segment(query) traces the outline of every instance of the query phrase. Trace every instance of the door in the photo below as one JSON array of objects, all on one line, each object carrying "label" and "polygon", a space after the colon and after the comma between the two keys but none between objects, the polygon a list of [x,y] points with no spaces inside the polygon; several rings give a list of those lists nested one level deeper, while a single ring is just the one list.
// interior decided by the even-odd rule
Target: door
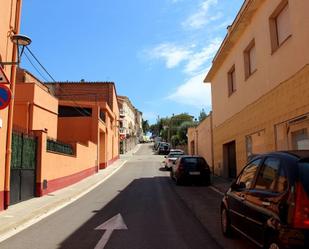
[{"label": "door", "polygon": [[236,145],[235,141],[233,141],[226,144],[225,143],[223,147],[224,159],[224,164],[227,168],[227,176],[230,178],[236,178],[237,174],[236,155]]},{"label": "door", "polygon": [[10,204],[14,204],[31,198],[35,196],[36,164],[36,153],[37,143],[36,138],[31,136],[20,133],[15,133],[15,131],[12,135],[12,151],[11,166],[10,189]]}]

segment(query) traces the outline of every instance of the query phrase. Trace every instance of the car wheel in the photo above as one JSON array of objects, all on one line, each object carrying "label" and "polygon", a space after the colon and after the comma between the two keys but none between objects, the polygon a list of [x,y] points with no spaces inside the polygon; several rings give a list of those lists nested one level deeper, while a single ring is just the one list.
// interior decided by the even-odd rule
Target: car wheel
[{"label": "car wheel", "polygon": [[232,229],[229,216],[228,217],[228,212],[226,208],[227,207],[223,207],[221,211],[221,228],[223,235],[227,237],[231,237],[232,235]]},{"label": "car wheel", "polygon": [[264,248],[267,249],[278,249],[282,248],[282,247],[276,238],[276,236],[270,236],[266,244],[265,246],[264,244]]},{"label": "car wheel", "polygon": [[273,242],[269,244],[268,249],[280,249],[280,246],[275,242]]}]

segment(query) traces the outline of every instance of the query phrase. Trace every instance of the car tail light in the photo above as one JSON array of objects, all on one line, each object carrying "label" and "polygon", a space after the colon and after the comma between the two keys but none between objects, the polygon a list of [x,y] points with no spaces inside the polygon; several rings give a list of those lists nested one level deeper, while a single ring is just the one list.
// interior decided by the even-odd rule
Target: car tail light
[{"label": "car tail light", "polygon": [[309,227],[309,200],[308,196],[303,187],[301,183],[297,183],[296,188],[296,200],[294,213],[293,226],[296,228],[303,228],[308,229]]},{"label": "car tail light", "polygon": [[178,167],[178,171],[183,171],[184,169],[184,165],[180,163]]}]

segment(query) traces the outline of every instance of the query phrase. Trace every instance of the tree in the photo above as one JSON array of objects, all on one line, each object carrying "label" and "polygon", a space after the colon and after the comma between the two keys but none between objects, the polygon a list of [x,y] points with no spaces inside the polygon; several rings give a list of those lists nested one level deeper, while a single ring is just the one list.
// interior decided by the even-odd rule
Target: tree
[{"label": "tree", "polygon": [[150,127],[148,121],[149,120],[143,120],[142,118],[142,127],[144,134],[148,134],[146,133],[150,131]]},{"label": "tree", "polygon": [[199,123],[203,121],[204,119],[208,117],[208,116],[203,108],[200,112],[199,117],[198,116]]},{"label": "tree", "polygon": [[184,122],[180,125],[178,132],[177,133],[177,134],[179,138],[179,143],[182,144],[187,144],[187,132],[188,128],[189,128],[195,125],[196,124],[192,121],[186,121]]}]

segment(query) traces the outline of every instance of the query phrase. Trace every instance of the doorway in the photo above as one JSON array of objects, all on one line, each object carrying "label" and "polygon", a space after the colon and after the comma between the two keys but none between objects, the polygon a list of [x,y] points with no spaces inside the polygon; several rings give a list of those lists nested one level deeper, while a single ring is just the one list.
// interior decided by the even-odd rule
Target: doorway
[{"label": "doorway", "polygon": [[237,174],[236,155],[236,143],[237,142],[233,141],[223,145],[223,154],[225,170],[225,175],[229,178],[236,178]]}]

